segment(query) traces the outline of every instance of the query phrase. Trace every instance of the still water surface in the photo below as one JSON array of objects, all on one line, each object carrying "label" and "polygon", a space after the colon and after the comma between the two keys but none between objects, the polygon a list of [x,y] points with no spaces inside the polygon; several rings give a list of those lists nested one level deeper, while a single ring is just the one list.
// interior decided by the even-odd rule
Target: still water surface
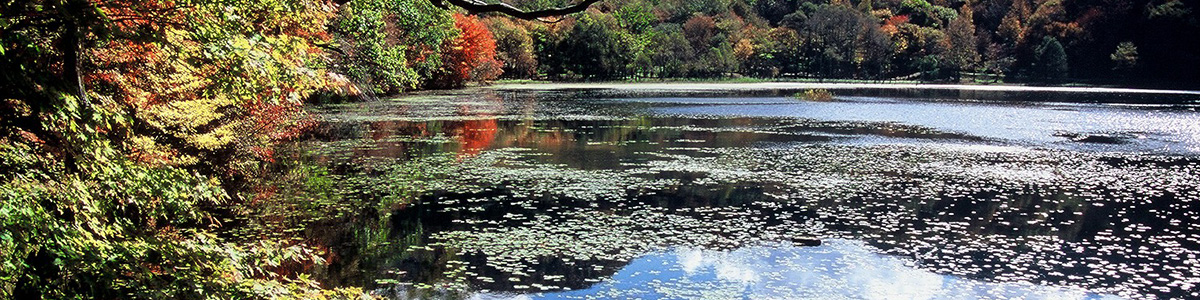
[{"label": "still water surface", "polygon": [[[710,91],[537,90],[483,89],[432,94],[320,108],[320,124],[312,137],[297,144],[304,160],[328,169],[337,184],[362,183],[353,196],[384,200],[375,222],[346,234],[311,226],[309,235],[336,235],[326,282],[335,285],[366,285],[379,294],[396,298],[553,299],[637,298],[792,299],[1114,299],[1197,298],[1200,284],[1200,117],[1195,100],[1182,96],[1002,92],[983,94],[836,91],[835,101],[809,102],[788,97],[793,91],[722,92]],[[386,205],[399,188],[420,199],[415,203]],[[404,178],[420,177],[419,185],[396,185]]]}]

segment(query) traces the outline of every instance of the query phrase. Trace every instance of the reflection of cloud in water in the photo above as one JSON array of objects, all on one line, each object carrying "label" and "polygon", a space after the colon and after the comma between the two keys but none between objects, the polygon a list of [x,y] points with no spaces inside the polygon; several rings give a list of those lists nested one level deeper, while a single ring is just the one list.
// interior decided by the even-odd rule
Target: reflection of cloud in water
[{"label": "reflection of cloud in water", "polygon": [[[834,102],[811,102],[795,101],[789,104],[760,103],[742,98],[714,99],[682,106],[674,100],[649,110],[659,114],[674,116],[723,116],[795,118],[825,121],[894,123],[931,128],[940,131],[1034,145],[1074,150],[1139,151],[1194,154],[1200,147],[1200,118],[1193,110],[1178,110],[1159,107],[1152,109],[1110,106],[1095,104],[1000,103],[952,102],[938,102],[891,99],[880,100],[857,98]],[[1113,142],[1105,143],[1072,141],[1069,136],[1103,138],[1114,138]]]},{"label": "reflection of cloud in water", "polygon": [[780,246],[776,247],[746,247],[731,251],[719,251],[681,248],[670,252],[653,253],[634,260],[611,279],[585,290],[510,296],[479,294],[474,299],[591,299],[595,298],[688,299],[1003,299],[1121,299],[1115,296],[1093,294],[1077,289],[1044,286],[1027,283],[994,283],[938,274],[913,267],[911,262],[895,257],[876,254],[862,242],[845,240],[829,240],[823,246],[811,247]]}]

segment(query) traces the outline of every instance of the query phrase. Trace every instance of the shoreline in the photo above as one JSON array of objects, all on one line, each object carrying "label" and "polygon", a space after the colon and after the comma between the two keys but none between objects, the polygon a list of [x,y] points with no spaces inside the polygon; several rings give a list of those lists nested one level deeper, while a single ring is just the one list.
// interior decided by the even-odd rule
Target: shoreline
[{"label": "shoreline", "polygon": [[1182,90],[1135,88],[1039,86],[1003,85],[938,84],[892,83],[819,83],[797,82],[763,82],[741,83],[713,82],[709,83],[689,82],[645,83],[641,82],[615,83],[611,82],[599,83],[539,83],[500,83],[489,86],[481,86],[480,88],[499,90],[561,90],[584,89],[603,89],[641,91],[699,91],[732,90],[752,91],[759,90],[825,89],[834,90],[857,89],[911,89],[1010,92],[1057,92],[1080,93],[1114,93],[1137,94],[1181,95],[1200,96],[1200,90]]}]

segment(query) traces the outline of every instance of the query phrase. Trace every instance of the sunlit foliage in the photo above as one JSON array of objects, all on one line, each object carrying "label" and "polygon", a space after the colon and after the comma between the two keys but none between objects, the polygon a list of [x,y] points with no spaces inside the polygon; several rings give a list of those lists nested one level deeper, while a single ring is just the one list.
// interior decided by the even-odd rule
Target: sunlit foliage
[{"label": "sunlit foliage", "polygon": [[444,87],[460,87],[468,81],[483,82],[494,80],[502,73],[501,62],[496,59],[496,41],[491,32],[477,17],[454,14],[454,25],[460,33],[459,37],[449,41],[444,47],[445,64],[442,69],[439,79],[434,81],[437,86]]},{"label": "sunlit foliage", "polygon": [[1137,66],[1138,52],[1136,45],[1131,42],[1121,42],[1116,48],[1114,52],[1110,55],[1110,59],[1115,63],[1114,70],[1124,72],[1130,72]]},{"label": "sunlit foliage", "polygon": [[340,47],[334,53],[334,69],[344,73],[356,83],[365,87],[371,92],[385,95],[423,87],[443,68],[443,47],[460,35],[449,12],[435,7],[427,0],[363,0],[349,2],[339,7],[337,16],[332,22],[331,31]]},{"label": "sunlit foliage", "polygon": [[978,50],[976,31],[974,24],[974,15],[969,3],[962,7],[955,19],[949,22],[944,42],[946,45],[945,62],[949,68],[957,72],[969,72],[976,68],[980,58]]},{"label": "sunlit foliage", "polygon": [[[270,146],[277,141],[293,138],[308,124],[299,106],[312,92],[332,87],[335,83],[320,68],[326,56],[318,44],[329,43],[328,35],[318,28],[324,28],[333,9],[330,5],[313,2],[296,2],[292,11],[277,8],[281,3],[245,1],[233,9],[225,6],[203,5],[177,9],[179,25],[164,27],[156,40],[113,39],[100,43],[86,54],[94,71],[84,75],[91,97],[103,101],[110,98],[116,109],[126,110],[135,129],[129,132],[127,145],[136,159],[153,164],[189,166],[199,164],[214,171],[237,172],[231,169],[223,170],[229,161],[245,156],[270,159]],[[181,24],[183,20],[207,20],[203,22]],[[157,134],[138,134],[149,131]]]},{"label": "sunlit foliage", "polygon": [[[1200,31],[1194,15],[1195,7],[1187,1],[1099,0],[928,1],[924,0],[883,1],[863,0],[839,1],[759,0],[704,1],[669,1],[611,0],[592,7],[592,14],[610,14],[616,20],[612,35],[624,38],[593,40],[591,48],[625,47],[633,59],[619,78],[670,77],[732,77],[839,78],[950,81],[966,78],[961,74],[982,72],[997,81],[1046,83],[1037,69],[1036,51],[1045,37],[1056,38],[1063,47],[1073,80],[1123,84],[1162,82],[1188,85],[1200,77],[1200,59],[1190,54],[1198,51],[1200,35],[1179,33]],[[563,52],[557,47],[534,47],[541,66],[537,74],[522,77],[576,80],[595,78],[554,66],[589,51]],[[573,34],[574,26],[592,24],[579,14],[552,25],[522,24],[538,44],[540,36],[564,40]],[[1123,42],[1161,47],[1139,49],[1138,69],[1118,66],[1125,63],[1110,59],[1114,47]],[[524,8],[564,1],[513,1]],[[674,39],[676,29],[680,30],[688,45],[677,45],[666,41]],[[690,58],[673,61],[672,56]],[[798,33],[793,39],[786,30]],[[777,39],[766,38],[770,31]],[[543,38],[543,45],[554,44]]]},{"label": "sunlit foliage", "polygon": [[319,252],[294,241],[278,242],[222,239],[214,229],[222,227],[218,208],[242,201],[226,192],[235,178],[254,170],[258,161],[271,160],[273,143],[295,137],[306,125],[300,105],[312,92],[339,87],[323,69],[325,54],[319,47],[331,41],[323,30],[335,6],[321,1],[244,0],[219,3],[182,1],[76,1],[13,2],[4,7],[2,29],[3,104],[0,108],[0,264],[0,297],[21,299],[166,298],[186,299],[358,297],[360,289],[325,290],[298,270],[324,261]]},{"label": "sunlit foliage", "polygon": [[496,43],[497,58],[503,65],[502,77],[515,78],[534,78],[537,74],[538,63],[534,49],[533,40],[527,28],[505,18],[489,18],[484,20],[489,29],[493,33]]}]

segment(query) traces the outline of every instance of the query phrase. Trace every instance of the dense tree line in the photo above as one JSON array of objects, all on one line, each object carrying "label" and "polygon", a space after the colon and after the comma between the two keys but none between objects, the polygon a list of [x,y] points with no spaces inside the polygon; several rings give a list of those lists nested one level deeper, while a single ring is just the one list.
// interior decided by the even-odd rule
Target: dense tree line
[{"label": "dense tree line", "polygon": [[[985,73],[1010,82],[1060,82],[1067,79],[1109,81],[1136,78],[1190,85],[1200,77],[1200,26],[1193,12],[1194,4],[1178,0],[712,0],[689,1],[614,0],[601,2],[584,14],[554,23],[494,20],[507,17],[489,17],[489,28],[506,32],[497,42],[504,45],[533,45],[499,50],[501,57],[520,57],[520,62],[504,60],[507,65],[537,66],[537,72],[507,73],[505,77],[562,80],[745,76],[766,78],[785,77],[824,78],[954,80],[968,73]],[[556,1],[517,1],[517,6],[555,5]]]}]

